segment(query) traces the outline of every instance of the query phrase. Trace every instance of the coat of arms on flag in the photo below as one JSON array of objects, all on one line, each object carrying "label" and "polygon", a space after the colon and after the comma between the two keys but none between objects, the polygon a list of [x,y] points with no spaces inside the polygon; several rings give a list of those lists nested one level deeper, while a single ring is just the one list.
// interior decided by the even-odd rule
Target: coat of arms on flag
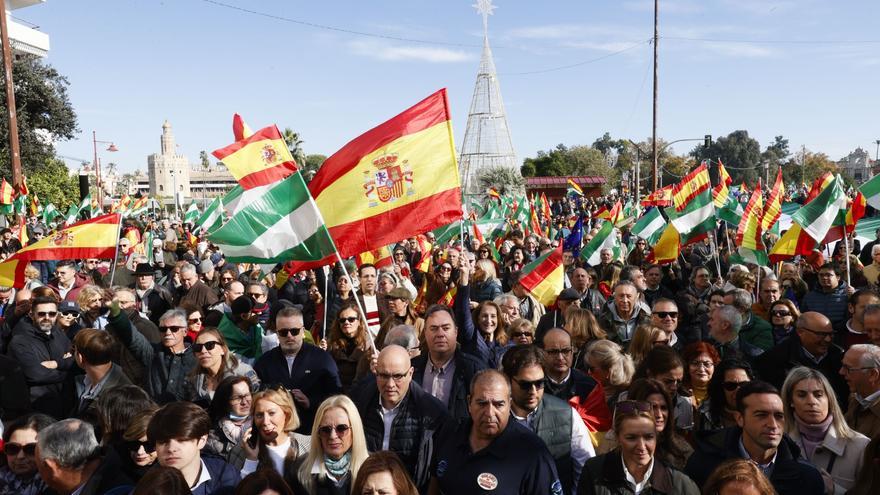
[{"label": "coat of arms on flag", "polygon": [[369,206],[373,207],[378,205],[377,199],[383,203],[392,202],[403,196],[405,187],[407,197],[416,193],[413,187],[413,173],[406,160],[398,163],[399,155],[395,153],[380,156],[372,161],[372,165],[376,167],[375,171],[368,170],[364,172],[364,184],[365,194],[369,200]]}]

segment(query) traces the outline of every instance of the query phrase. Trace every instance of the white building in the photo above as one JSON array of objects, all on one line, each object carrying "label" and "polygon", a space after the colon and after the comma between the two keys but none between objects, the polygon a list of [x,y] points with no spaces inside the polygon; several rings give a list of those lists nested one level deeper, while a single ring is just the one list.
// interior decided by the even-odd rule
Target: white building
[{"label": "white building", "polygon": [[837,162],[838,166],[842,172],[849,176],[857,183],[865,182],[873,176],[872,168],[873,163],[868,152],[859,147],[848,155]]},{"label": "white building", "polygon": [[49,35],[38,30],[38,27],[21,20],[15,18],[13,12],[24,8],[43,3],[45,3],[45,0],[6,0],[6,6],[7,10],[6,14],[7,18],[8,36],[11,47],[16,54],[25,53],[36,55],[40,57],[46,57],[50,48]]}]

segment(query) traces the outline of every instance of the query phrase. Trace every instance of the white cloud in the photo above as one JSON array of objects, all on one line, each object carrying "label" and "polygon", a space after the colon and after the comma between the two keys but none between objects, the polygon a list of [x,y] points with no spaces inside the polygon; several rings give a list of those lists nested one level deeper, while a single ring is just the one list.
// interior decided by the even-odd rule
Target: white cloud
[{"label": "white cloud", "polygon": [[394,45],[386,43],[366,41],[352,41],[349,46],[355,54],[387,61],[408,61],[413,60],[434,63],[454,63],[471,61],[476,58],[476,54],[461,50],[423,46],[414,46]]}]

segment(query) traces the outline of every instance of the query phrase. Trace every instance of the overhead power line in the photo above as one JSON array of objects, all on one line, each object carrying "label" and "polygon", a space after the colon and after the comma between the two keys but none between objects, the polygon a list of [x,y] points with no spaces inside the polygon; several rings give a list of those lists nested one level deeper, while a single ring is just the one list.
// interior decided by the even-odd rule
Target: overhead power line
[{"label": "overhead power line", "polygon": [[647,40],[636,42],[620,50],[606,54],[596,58],[566,65],[531,71],[518,72],[500,73],[499,75],[509,76],[518,75],[526,75],[537,74],[569,69],[578,67],[601,61],[626,52],[651,42],[651,38]]},{"label": "overhead power line", "polygon": [[717,43],[766,44],[802,44],[819,45],[826,44],[830,45],[857,44],[880,44],[880,40],[784,40],[739,39],[715,38],[678,37],[672,36],[661,36],[662,39],[671,40]]}]

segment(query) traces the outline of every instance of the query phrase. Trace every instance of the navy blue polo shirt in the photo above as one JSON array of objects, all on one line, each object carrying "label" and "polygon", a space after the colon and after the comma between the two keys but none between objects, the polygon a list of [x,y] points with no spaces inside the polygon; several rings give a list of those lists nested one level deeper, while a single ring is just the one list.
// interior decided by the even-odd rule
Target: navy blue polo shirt
[{"label": "navy blue polo shirt", "polygon": [[540,438],[532,432],[512,419],[502,433],[487,447],[475,453],[470,450],[469,437],[472,421],[468,419],[459,424],[451,434],[438,437],[430,473],[437,479],[441,493],[454,495],[473,494],[538,494],[559,495],[563,493],[553,458]]}]

